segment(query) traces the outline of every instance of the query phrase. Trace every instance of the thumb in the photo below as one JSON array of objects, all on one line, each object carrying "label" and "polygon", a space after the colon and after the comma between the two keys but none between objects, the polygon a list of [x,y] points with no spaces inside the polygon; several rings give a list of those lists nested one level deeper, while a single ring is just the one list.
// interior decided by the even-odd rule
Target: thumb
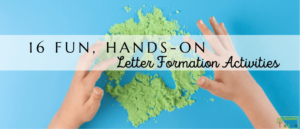
[{"label": "thumb", "polygon": [[85,122],[89,121],[94,117],[98,110],[100,106],[100,102],[102,98],[104,93],[102,89],[98,87],[94,87],[93,92],[92,92],[90,97],[86,102],[84,105],[85,110],[84,111],[83,121]]},{"label": "thumb", "polygon": [[216,95],[219,93],[220,93],[220,89],[223,87],[223,83],[214,81],[210,79],[209,79],[206,77],[203,76],[199,78],[197,82],[197,85],[202,88],[207,90],[213,94]]},{"label": "thumb", "polygon": [[90,97],[87,101],[86,104],[89,106],[97,106],[99,105],[100,107],[100,102],[103,97],[103,95],[104,93],[102,89],[98,87],[94,87],[93,90],[93,91]]},{"label": "thumb", "polygon": [[100,102],[104,94],[103,90],[101,88],[97,87],[96,86],[93,90],[93,92],[91,96],[95,101],[99,101]]}]

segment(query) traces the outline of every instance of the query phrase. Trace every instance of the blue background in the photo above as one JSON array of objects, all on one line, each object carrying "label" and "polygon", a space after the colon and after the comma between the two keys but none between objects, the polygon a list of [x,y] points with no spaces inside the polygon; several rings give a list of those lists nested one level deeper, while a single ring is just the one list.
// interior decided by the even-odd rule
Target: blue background
[{"label": "blue background", "polygon": [[[183,1],[175,0],[170,1],[154,0],[148,1],[144,0],[120,1],[113,0],[107,1],[94,1],[67,0],[63,1],[53,0],[49,1],[45,0],[17,1],[13,0],[7,1],[0,0],[0,35],[98,35],[105,34],[112,25],[123,22],[132,17],[137,18],[135,11],[145,4],[147,6],[142,12],[147,12],[151,11],[153,5],[162,9],[168,20],[173,19],[178,20],[180,25],[185,25],[189,27],[185,30],[193,34],[200,34],[196,24],[197,19],[203,19],[207,25],[210,16],[215,16],[219,22],[224,22],[230,34],[235,35],[299,35],[299,0],[293,0],[286,1],[280,0],[187,0]],[[0,128],[46,128],[55,113],[59,108],[68,89],[75,71],[0,71]],[[181,109],[177,109],[173,112],[164,111],[156,118],[157,124],[152,118],[145,123],[140,125],[139,128],[161,128],[165,127],[176,128],[250,128],[253,127],[241,109],[234,103],[212,95],[207,91],[201,89],[194,95],[196,103]],[[252,71],[251,74],[261,86],[281,116],[299,116],[299,71]],[[134,128],[127,120],[127,112],[116,100],[106,93],[96,116],[91,122],[86,123],[81,127],[88,128]],[[159,73],[170,87],[174,86],[174,82],[169,72],[161,72]],[[127,72],[121,83],[125,84],[131,81],[134,72]],[[104,87],[107,77],[102,76],[97,85]],[[132,9],[128,14],[123,8],[128,5],[133,5]],[[215,98],[214,102],[206,101],[211,98]],[[213,75],[213,72],[207,72],[206,75]],[[174,13],[177,9],[181,12],[178,14]],[[0,49],[9,49],[1,47]]]}]

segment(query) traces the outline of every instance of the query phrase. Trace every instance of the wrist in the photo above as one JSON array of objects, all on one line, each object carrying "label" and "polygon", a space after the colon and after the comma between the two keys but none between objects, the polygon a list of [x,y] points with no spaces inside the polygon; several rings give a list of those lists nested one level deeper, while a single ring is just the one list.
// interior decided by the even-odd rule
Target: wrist
[{"label": "wrist", "polygon": [[65,116],[63,115],[58,111],[53,118],[50,124],[49,123],[49,128],[73,128],[71,129],[76,128],[78,128],[84,123],[77,120],[73,119],[75,118],[70,116]]},{"label": "wrist", "polygon": [[258,84],[254,89],[253,87],[253,92],[245,93],[243,97],[241,97],[233,101],[242,109],[249,119],[254,127],[255,128],[273,128],[277,126],[274,121],[279,117],[279,115],[266,95],[262,89]]},{"label": "wrist", "polygon": [[258,102],[258,101],[262,100],[263,97],[265,97],[265,94],[261,87],[255,82],[256,83],[251,84],[246,87],[248,87],[244,92],[240,92],[238,96],[237,94],[237,97],[232,100],[236,103],[236,104],[242,108],[243,107],[246,105],[253,104],[254,102]]}]

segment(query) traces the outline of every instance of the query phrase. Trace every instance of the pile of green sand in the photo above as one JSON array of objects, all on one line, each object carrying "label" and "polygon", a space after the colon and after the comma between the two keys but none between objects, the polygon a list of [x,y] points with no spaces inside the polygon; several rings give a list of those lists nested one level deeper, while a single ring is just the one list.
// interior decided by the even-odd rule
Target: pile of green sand
[{"label": "pile of green sand", "polygon": [[[106,85],[106,92],[110,93],[113,97],[117,97],[117,101],[128,111],[128,120],[132,122],[133,126],[137,127],[140,124],[145,122],[151,117],[155,117],[160,114],[161,110],[166,110],[170,112],[174,111],[177,108],[182,108],[188,105],[192,105],[196,100],[191,99],[191,95],[195,93],[199,88],[196,84],[197,79],[204,74],[204,70],[194,71],[177,71],[174,69],[170,69],[172,73],[172,76],[175,81],[176,89],[171,89],[167,87],[162,79],[158,75],[150,76],[145,74],[137,73],[133,78],[131,82],[123,86],[120,85],[120,81],[125,72],[126,71],[106,71],[109,81],[115,80],[116,87],[111,86],[111,82]],[[178,21],[174,20],[169,21],[163,16],[163,12],[159,9],[154,7],[153,12],[145,15],[143,14],[141,9],[137,12],[139,19],[139,23],[135,22],[133,18],[131,18],[120,24],[116,24],[109,29],[109,35],[179,35],[190,35],[179,29]],[[183,54],[179,51],[175,51],[167,54],[164,54],[167,55],[166,61],[174,58],[182,60],[186,59]],[[148,56],[142,58],[154,58],[154,56]]]}]

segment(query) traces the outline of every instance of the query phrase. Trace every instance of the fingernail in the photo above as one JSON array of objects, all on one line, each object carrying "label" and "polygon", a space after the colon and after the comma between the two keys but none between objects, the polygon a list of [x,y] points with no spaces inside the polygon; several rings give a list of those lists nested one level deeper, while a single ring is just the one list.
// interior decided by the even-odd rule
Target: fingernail
[{"label": "fingernail", "polygon": [[97,95],[102,95],[103,94],[103,90],[101,88],[97,87],[96,88],[95,86],[94,91]]},{"label": "fingernail", "polygon": [[199,22],[201,25],[204,25],[203,21],[200,19]]},{"label": "fingernail", "polygon": [[214,16],[211,17],[211,18],[213,22],[217,24],[217,22]]},{"label": "fingernail", "polygon": [[200,85],[199,83],[200,86],[204,84],[205,83],[205,79],[203,77],[200,81]]},{"label": "fingernail", "polygon": [[225,27],[224,23],[222,21],[221,25],[224,27]]}]

